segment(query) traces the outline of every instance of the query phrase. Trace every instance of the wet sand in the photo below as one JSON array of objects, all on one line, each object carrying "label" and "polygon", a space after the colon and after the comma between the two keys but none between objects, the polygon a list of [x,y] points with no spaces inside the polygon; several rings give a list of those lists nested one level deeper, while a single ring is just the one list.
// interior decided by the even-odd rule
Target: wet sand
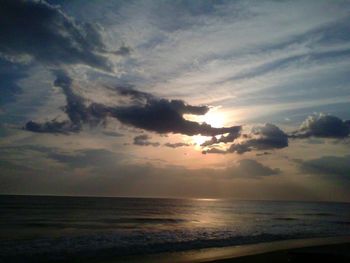
[{"label": "wet sand", "polygon": [[287,263],[296,262],[300,263],[307,262],[334,262],[341,263],[350,262],[350,243],[343,244],[320,246],[285,250],[266,253],[235,258],[226,259],[210,261],[210,263],[261,263],[265,262],[274,263]]},{"label": "wet sand", "polygon": [[154,254],[131,256],[117,257],[107,252],[87,257],[82,255],[55,261],[48,261],[43,258],[38,258],[34,261],[24,261],[20,259],[12,262],[40,262],[71,263],[75,262],[98,263],[169,263],[197,263],[201,262],[214,263],[260,263],[264,262],[269,263],[273,263],[277,262],[284,263],[296,262],[301,263],[306,262],[310,263],[315,262],[319,263],[323,262],[340,263],[350,262],[350,236],[344,237],[335,237],[307,239],[298,239],[237,246],[228,247],[210,248],[177,252],[173,252]]},{"label": "wet sand", "polygon": [[167,253],[130,257],[126,257],[105,261],[102,263],[134,262],[157,263],[165,262],[168,263],[192,263],[199,262],[224,263],[228,262],[239,263],[268,262],[314,262],[315,260],[318,262],[350,262],[350,237],[337,237],[289,240],[264,243],[229,247],[203,249],[179,252]]}]

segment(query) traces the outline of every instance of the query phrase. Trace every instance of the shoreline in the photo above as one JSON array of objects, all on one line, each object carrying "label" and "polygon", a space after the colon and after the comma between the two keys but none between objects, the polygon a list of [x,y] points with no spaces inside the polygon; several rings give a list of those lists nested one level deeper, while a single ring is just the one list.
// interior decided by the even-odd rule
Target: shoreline
[{"label": "shoreline", "polygon": [[[276,257],[278,258],[276,262],[286,262],[281,257],[286,256],[285,254],[295,250],[300,250],[311,249],[318,250],[326,247],[331,250],[335,250],[340,246],[345,246],[350,247],[350,236],[342,236],[338,237],[311,238],[303,239],[297,239],[250,244],[216,248],[209,248],[177,252],[170,252],[138,256],[129,256],[100,261],[91,261],[94,262],[108,263],[129,262],[161,263],[165,262],[180,263],[219,262],[260,262],[260,257],[265,258],[266,262],[270,262],[269,257]],[[349,255],[350,257],[350,250],[347,249]]]},{"label": "shoreline", "polygon": [[[272,263],[311,262],[315,261],[326,262],[350,262],[350,236],[337,236],[333,237],[312,238],[300,239],[293,239],[231,246],[223,247],[216,247],[197,249],[179,251],[156,253],[121,256],[113,255],[113,250],[105,251],[100,251],[97,253],[92,253],[88,255],[84,253],[71,255],[67,254],[63,254],[59,257],[53,258],[44,255],[40,255],[27,258],[27,262],[37,262],[76,263],[80,262],[93,263],[137,263],[141,262],[146,263],[197,263],[201,262],[212,263],[250,263],[267,262]],[[0,257],[0,262],[25,262],[22,254],[11,258]]]}]

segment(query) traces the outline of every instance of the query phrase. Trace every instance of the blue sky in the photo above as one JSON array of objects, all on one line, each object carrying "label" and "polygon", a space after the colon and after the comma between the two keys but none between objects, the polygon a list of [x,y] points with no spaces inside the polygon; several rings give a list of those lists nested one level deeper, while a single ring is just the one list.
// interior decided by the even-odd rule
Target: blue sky
[{"label": "blue sky", "polygon": [[8,1],[1,7],[0,60],[0,193],[136,196],[205,197],[229,197],[241,199],[281,199],[350,201],[349,185],[350,163],[349,151],[350,53],[350,1],[46,1],[17,1]]}]

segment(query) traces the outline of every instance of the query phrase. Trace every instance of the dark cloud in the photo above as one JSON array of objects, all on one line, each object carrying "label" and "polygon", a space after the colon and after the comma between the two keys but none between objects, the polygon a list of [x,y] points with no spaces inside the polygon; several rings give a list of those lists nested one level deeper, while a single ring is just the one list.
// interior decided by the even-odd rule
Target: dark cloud
[{"label": "dark cloud", "polygon": [[146,103],[150,100],[156,99],[152,94],[136,90],[131,86],[125,85],[126,86],[108,87],[118,93],[120,95],[124,97],[128,97],[132,103],[139,105],[142,105]]},{"label": "dark cloud", "polygon": [[180,143],[165,143],[164,146],[167,147],[172,148],[176,148],[188,146],[191,146],[191,144],[179,142]]},{"label": "dark cloud", "polygon": [[[74,129],[80,129],[83,124],[88,124],[95,126],[106,120],[106,117],[112,117],[117,119],[124,124],[130,125],[138,128],[163,134],[166,133],[177,133],[189,135],[193,135],[200,134],[206,136],[213,136],[226,133],[235,134],[239,132],[242,127],[236,126],[219,128],[215,128],[205,123],[199,123],[187,120],[182,115],[189,114],[202,115],[209,111],[209,106],[195,106],[189,105],[180,100],[169,100],[155,97],[150,94],[129,88],[116,88],[116,91],[119,95],[131,98],[131,104],[129,105],[112,107],[97,103],[89,103],[83,98],[72,91],[72,81],[69,76],[61,71],[56,72],[57,77],[55,81],[55,85],[61,87],[66,97],[67,104],[64,109]],[[32,122],[32,124],[44,125]],[[72,127],[69,127],[68,133]]]},{"label": "dark cloud", "polygon": [[112,53],[115,53],[117,55],[125,56],[130,54],[131,52],[131,48],[130,48],[126,46],[121,46],[123,47],[119,48],[120,49]]},{"label": "dark cloud", "polygon": [[256,127],[252,129],[251,133],[243,136],[244,140],[238,144],[232,144],[228,150],[230,152],[235,152],[239,154],[242,154],[249,151],[254,150],[262,150],[277,149],[284,148],[288,146],[288,138],[287,134],[283,132],[280,128],[272,124],[267,123],[263,126]]},{"label": "dark cloud", "polygon": [[61,71],[56,71],[56,79],[53,85],[60,87],[63,91],[66,98],[66,105],[64,108],[65,113],[67,114],[71,122],[80,128],[82,124],[87,123],[93,126],[95,126],[102,121],[100,118],[106,115],[101,116],[97,113],[101,107],[104,108],[104,106],[98,104],[92,103],[89,107],[85,99],[75,93],[74,92],[71,86],[72,84],[72,79],[65,73]]},{"label": "dark cloud", "polygon": [[236,144],[232,144],[227,151],[231,153],[244,154],[245,152],[249,152],[253,150],[252,149],[250,145],[250,143],[251,142],[247,141],[244,143]]},{"label": "dark cloud", "polygon": [[303,122],[299,130],[290,135],[291,138],[304,138],[313,137],[334,138],[344,138],[350,135],[350,126],[349,121],[344,121],[337,117],[329,115],[319,114],[321,115],[316,115],[310,116]]},{"label": "dark cloud", "polygon": [[189,135],[194,135],[199,134],[207,136],[215,136],[213,135],[228,133],[237,130],[238,127],[218,128],[211,127],[209,124],[203,123],[202,124],[184,119],[183,114],[204,114],[210,109],[205,106],[194,106],[185,104],[183,101],[178,100],[156,99],[150,99],[143,105],[136,105],[111,109],[111,114],[123,123],[131,125],[135,127],[150,131],[154,131],[158,133],[179,133]]},{"label": "dark cloud", "polygon": [[48,122],[42,123],[38,123],[31,121],[27,122],[24,128],[26,130],[39,133],[63,133],[63,134],[72,132],[76,132],[80,131],[80,126],[76,125],[75,125],[69,121],[59,121],[53,120]]},{"label": "dark cloud", "polygon": [[204,147],[213,145],[214,144],[218,143],[218,140],[214,135],[211,139],[204,142],[200,145],[200,146]]},{"label": "dark cloud", "polygon": [[222,135],[218,140],[218,143],[227,143],[232,142],[240,136],[240,129],[241,131],[240,127],[237,127],[236,131],[230,133],[225,136],[226,135]]},{"label": "dark cloud", "polygon": [[71,88],[72,80],[68,75],[61,71],[56,71],[55,73],[57,77],[54,83],[55,86],[59,86],[62,90],[66,97],[66,106],[63,108],[69,119],[70,120],[62,121],[52,120],[47,122],[41,123],[36,122],[32,121],[27,122],[24,129],[34,132],[45,133],[62,133],[77,132],[81,130],[83,123],[93,123],[97,122],[96,118],[92,119],[92,117],[85,105],[85,100],[79,96],[75,94]]},{"label": "dark cloud", "polygon": [[268,152],[263,152],[261,153],[257,153],[256,156],[260,156],[269,155],[272,153]]},{"label": "dark cloud", "polygon": [[202,152],[205,153],[235,153],[242,154],[254,150],[260,150],[279,149],[284,148],[288,146],[288,135],[278,127],[272,124],[267,123],[263,126],[254,127],[249,134],[244,134],[240,136],[241,141],[238,143],[234,143],[225,151],[216,148],[212,148]]},{"label": "dark cloud", "polygon": [[202,147],[209,146],[214,145],[212,144],[227,143],[232,142],[240,136],[241,127],[240,126],[236,126],[236,130],[232,129],[232,131],[226,135],[221,135],[218,139],[214,136],[209,140],[201,144]]},{"label": "dark cloud", "polygon": [[[48,4],[44,1],[6,0],[2,0],[0,8],[0,53],[10,58],[21,57],[19,56],[28,55],[48,65],[77,64],[84,64],[105,70],[111,69],[107,59],[100,54],[106,53],[106,49],[99,31],[102,30],[95,25],[87,23],[79,23],[72,18],[66,15],[59,7]],[[127,50],[123,49],[119,51],[126,55]]]},{"label": "dark cloud", "polygon": [[194,106],[185,104],[183,101],[153,98],[148,100],[144,105],[135,105],[123,107],[118,107],[110,109],[110,114],[123,123],[131,125],[138,128],[159,133],[177,133],[189,135],[194,135],[199,134],[207,136],[213,136],[219,134],[229,133],[241,128],[236,126],[231,127],[215,128],[205,123],[202,124],[184,119],[183,114],[192,114],[201,115],[206,113],[210,109],[206,106]]},{"label": "dark cloud", "polygon": [[145,134],[143,135],[141,135],[134,137],[134,141],[133,143],[134,145],[145,146],[151,146],[156,147],[160,146],[160,143],[156,142],[154,142],[148,141],[152,138],[151,137]]},{"label": "dark cloud", "polygon": [[350,155],[340,157],[334,156],[325,156],[317,159],[307,160],[308,161],[298,160],[297,162],[303,172],[309,174],[313,174],[322,176],[326,176],[329,178],[350,180]]},{"label": "dark cloud", "polygon": [[203,154],[211,153],[216,154],[224,154],[228,153],[228,151],[219,149],[214,147],[211,148],[207,150],[203,150],[202,153]]}]

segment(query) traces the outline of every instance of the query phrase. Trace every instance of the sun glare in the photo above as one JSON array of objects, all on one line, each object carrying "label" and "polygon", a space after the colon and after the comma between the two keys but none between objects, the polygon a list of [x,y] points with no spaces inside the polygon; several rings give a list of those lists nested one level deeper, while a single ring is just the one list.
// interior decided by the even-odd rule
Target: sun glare
[{"label": "sun glare", "polygon": [[196,146],[197,147],[198,147],[206,141],[211,139],[211,137],[198,135],[193,135],[195,136],[191,136],[193,137],[191,138],[193,142]]},{"label": "sun glare", "polygon": [[221,111],[219,111],[219,107],[213,107],[204,115],[193,115],[185,114],[184,117],[185,119],[198,122],[201,123],[206,123],[212,126],[212,127],[219,128],[225,126],[227,118],[225,113]]},{"label": "sun glare", "polygon": [[[206,123],[216,128],[224,127],[227,123],[226,122],[227,118],[225,113],[219,110],[220,107],[213,107],[204,115],[187,115],[189,114],[184,115],[184,118],[188,120],[197,122],[202,123]],[[196,145],[195,149],[201,149],[200,145],[207,141],[211,139],[211,137],[207,136],[197,135],[195,135],[191,137],[192,142]]]},{"label": "sun glare", "polygon": [[225,125],[225,115],[221,112],[217,111],[217,108],[215,108],[211,110],[206,114],[201,117],[203,118],[202,122],[204,122],[212,126],[217,128],[222,127]]}]

